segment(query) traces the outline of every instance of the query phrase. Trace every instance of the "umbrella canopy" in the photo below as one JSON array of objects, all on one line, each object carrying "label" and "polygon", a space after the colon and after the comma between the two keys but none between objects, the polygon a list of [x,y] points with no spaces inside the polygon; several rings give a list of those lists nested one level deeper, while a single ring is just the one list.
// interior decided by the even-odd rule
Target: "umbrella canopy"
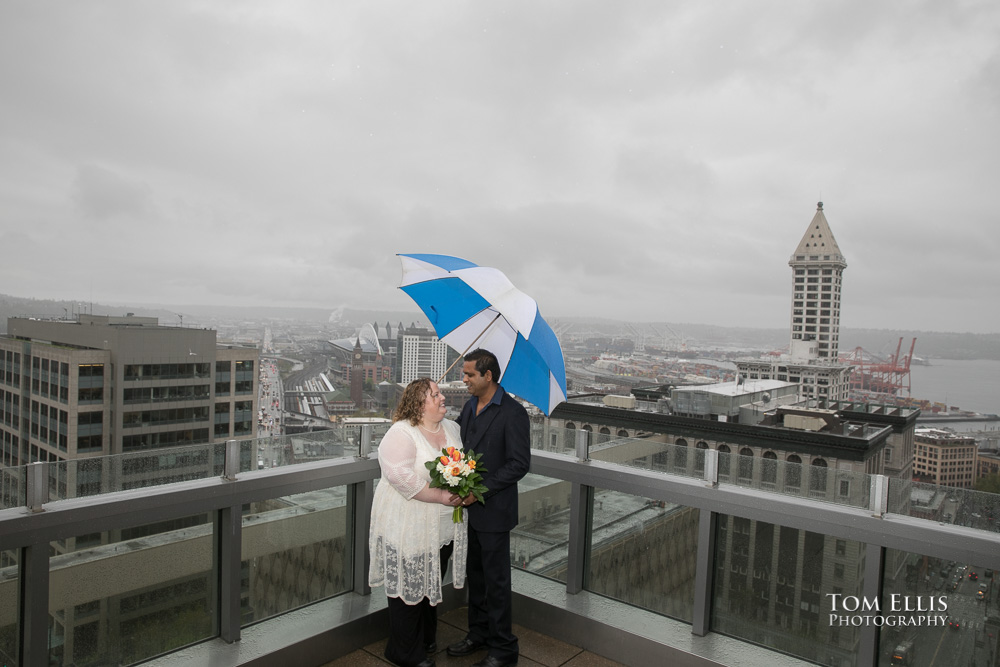
[{"label": "umbrella canopy", "polygon": [[502,272],[494,268],[480,266],[458,257],[430,254],[400,254],[403,272],[400,288],[414,300],[428,318],[439,338],[462,355],[474,347],[486,348],[496,356],[500,364],[502,384],[506,390],[532,403],[548,415],[555,406],[566,400],[565,366],[561,348],[553,331],[541,316],[534,300],[514,287]]}]

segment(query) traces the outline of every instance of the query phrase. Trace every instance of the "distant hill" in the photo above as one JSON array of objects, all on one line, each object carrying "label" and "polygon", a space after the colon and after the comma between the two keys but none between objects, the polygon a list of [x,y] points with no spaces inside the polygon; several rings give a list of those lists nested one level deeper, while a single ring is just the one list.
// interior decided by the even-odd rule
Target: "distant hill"
[{"label": "distant hill", "polygon": [[[79,311],[110,315],[134,314],[138,316],[156,317],[164,324],[204,324],[212,327],[217,322],[231,320],[275,320],[359,327],[365,323],[417,325],[428,326],[420,311],[385,311],[341,308],[331,309],[287,307],[183,306],[160,305],[112,306],[66,301],[23,298],[0,294],[0,333],[6,333],[7,318],[17,316],[40,317],[74,317]],[[702,347],[708,345],[758,351],[778,350],[788,346],[788,328],[763,329],[684,323],[649,323],[635,325],[608,319],[574,317],[550,319],[555,330],[578,334],[592,333],[596,336],[627,336],[633,326],[639,327],[651,345],[658,341]],[[914,355],[921,358],[974,359],[1000,360],[1000,334],[981,334],[898,330],[842,329],[840,345],[842,354],[860,346],[870,353],[887,359],[893,352],[902,337],[901,355],[908,353],[911,340],[917,338]]]}]

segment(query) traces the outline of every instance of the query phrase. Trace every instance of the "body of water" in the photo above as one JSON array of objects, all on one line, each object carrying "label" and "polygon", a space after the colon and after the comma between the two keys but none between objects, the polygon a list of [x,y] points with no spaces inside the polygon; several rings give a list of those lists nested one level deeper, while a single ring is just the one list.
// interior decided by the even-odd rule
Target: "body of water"
[{"label": "body of water", "polygon": [[933,359],[928,366],[910,366],[911,395],[916,398],[925,399],[985,414],[1000,414],[1000,361],[990,360],[961,360]]}]

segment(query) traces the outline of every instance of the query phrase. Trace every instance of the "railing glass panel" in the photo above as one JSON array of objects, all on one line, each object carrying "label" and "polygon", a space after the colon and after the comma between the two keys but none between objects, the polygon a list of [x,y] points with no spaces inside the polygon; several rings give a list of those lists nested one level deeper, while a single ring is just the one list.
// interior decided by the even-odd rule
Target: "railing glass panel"
[{"label": "railing glass panel", "polygon": [[1000,494],[983,492],[974,490],[894,479],[889,479],[889,511],[930,520],[994,532],[1000,532]]},{"label": "railing glass panel", "polygon": [[0,467],[0,509],[4,509],[16,507],[22,507],[26,505],[25,490],[26,470],[26,466],[18,466],[14,467]]},{"label": "railing glass panel", "polygon": [[735,453],[720,453],[720,481],[742,487],[789,495],[801,496],[815,500],[856,507],[868,508],[870,502],[871,476],[865,473],[830,468],[824,465],[804,464],[766,456],[751,456]]},{"label": "railing glass panel", "polygon": [[718,515],[711,626],[713,631],[732,636],[823,665],[850,667],[856,664],[861,629],[851,625],[841,627],[830,623],[831,595],[861,597],[864,586],[865,545],[858,542],[728,515]]},{"label": "railing glass panel", "polygon": [[241,595],[242,625],[247,625],[347,591],[351,586],[352,548],[347,532],[353,518],[347,516],[346,492],[344,487],[336,487],[252,503],[242,519],[242,590]]},{"label": "railing glass panel", "polygon": [[50,544],[54,554],[50,559],[50,605],[49,656],[51,664],[84,666],[131,664],[217,635],[213,622],[216,617],[213,559],[213,527],[208,514],[148,525],[80,536]]},{"label": "railing glass panel", "polygon": [[[160,450],[153,449],[116,455],[55,462],[48,465],[50,500],[92,496],[126,490],[221,476],[224,470],[225,443],[168,448]],[[240,471],[249,470],[253,440],[241,440]]]},{"label": "railing glass panel", "polygon": [[18,621],[19,599],[18,552],[12,550],[0,551],[0,664],[11,667],[17,667],[18,663],[17,639],[19,631]]},{"label": "railing glass panel", "polygon": [[[370,426],[371,432],[371,442],[372,452],[376,449],[384,436],[391,426],[389,423],[377,423]],[[356,452],[362,438],[361,428],[356,426],[349,426],[344,429],[348,431],[346,437]]]},{"label": "railing glass panel", "polygon": [[566,583],[567,571],[571,497],[572,487],[570,482],[529,473],[518,483],[520,524],[511,532],[511,562],[514,567]]},{"label": "railing glass panel", "polygon": [[547,420],[540,422],[532,421],[530,438],[532,449],[571,456],[576,456],[576,443],[577,431],[573,429],[554,427]]},{"label": "railing glass panel", "polygon": [[700,513],[697,509],[609,490],[595,489],[590,554],[587,588],[591,591],[689,623],[693,620],[693,608],[698,529]]},{"label": "railing glass panel", "polygon": [[652,436],[648,438],[635,438],[598,433],[592,435],[593,441],[590,448],[590,459],[648,470],[670,473],[687,477],[701,478],[704,474],[704,454],[702,450],[696,450],[683,445],[670,444],[662,441],[663,436]]},{"label": "railing glass panel", "polygon": [[997,572],[982,565],[961,563],[887,548],[884,573],[882,597],[871,621],[880,623],[879,666],[931,667],[938,665],[993,667],[1000,665],[1000,603]]}]

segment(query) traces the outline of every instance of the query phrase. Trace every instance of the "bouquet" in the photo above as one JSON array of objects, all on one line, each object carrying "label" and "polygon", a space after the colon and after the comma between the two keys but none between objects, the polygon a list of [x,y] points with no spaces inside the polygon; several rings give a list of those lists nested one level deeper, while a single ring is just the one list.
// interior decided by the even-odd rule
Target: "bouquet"
[{"label": "bouquet", "polygon": [[[471,494],[480,502],[484,502],[483,494],[489,489],[481,483],[483,479],[480,472],[485,471],[484,467],[479,466],[478,461],[481,456],[472,451],[465,452],[450,446],[441,451],[441,456],[425,463],[431,478],[430,487],[446,489],[463,498]],[[463,522],[462,507],[458,506],[453,509],[453,522],[458,523]]]}]

